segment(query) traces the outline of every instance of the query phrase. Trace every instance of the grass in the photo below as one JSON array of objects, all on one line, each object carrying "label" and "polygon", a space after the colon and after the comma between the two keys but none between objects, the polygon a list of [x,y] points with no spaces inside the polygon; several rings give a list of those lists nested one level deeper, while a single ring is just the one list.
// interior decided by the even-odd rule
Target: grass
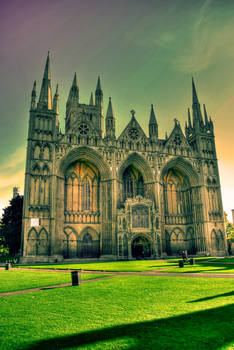
[{"label": "grass", "polygon": [[1,331],[0,346],[1,350],[32,349],[76,349],[107,350],[112,349],[145,350],[150,349],[175,350],[183,348],[185,343],[188,350],[231,350],[234,346],[234,328],[232,316],[234,312],[233,302],[234,300],[233,283],[231,279],[178,278],[174,277],[130,276],[123,276],[113,279],[101,280],[75,287],[70,287],[11,296],[0,298],[0,327]]},{"label": "grass", "polygon": [[[123,261],[101,262],[78,263],[74,263],[66,264],[68,263],[58,264],[54,264],[32,265],[19,265],[19,267],[24,267],[38,269],[78,269],[94,271],[109,271],[136,272],[149,271],[161,269],[170,267],[174,266],[178,266],[178,261],[180,258],[175,259],[165,260],[145,260]],[[196,261],[201,261],[210,260],[216,258],[197,258]]]},{"label": "grass", "polygon": [[[21,270],[17,271],[13,270],[8,271],[0,270],[0,293],[15,291],[34,288],[41,287],[47,287],[47,286],[71,283],[71,275],[68,273],[49,271],[51,272],[45,271],[39,271]],[[82,280],[88,280],[103,277],[109,275],[95,274],[81,274]]]},{"label": "grass", "polygon": [[215,263],[211,262],[213,263],[208,263],[202,264],[204,263],[200,263],[193,265],[185,264],[183,268],[174,267],[169,269],[165,270],[165,272],[172,273],[221,273],[230,273],[234,274],[234,264],[229,264]]},{"label": "grass", "polygon": [[234,264],[234,258],[230,258],[232,257],[228,258],[219,258],[214,261],[225,262],[233,262]]},{"label": "grass", "polygon": [[194,272],[195,273],[234,273],[234,262],[229,261],[229,264],[222,263],[224,259],[220,260],[215,258],[195,258],[196,265],[187,265],[183,268],[178,268],[178,259],[162,260],[147,260],[125,261],[104,262],[84,263],[62,264],[31,265],[26,267],[37,269],[78,269],[94,271],[100,270],[103,271],[115,272],[119,271],[124,272],[138,272],[158,270],[159,272],[182,273]]}]

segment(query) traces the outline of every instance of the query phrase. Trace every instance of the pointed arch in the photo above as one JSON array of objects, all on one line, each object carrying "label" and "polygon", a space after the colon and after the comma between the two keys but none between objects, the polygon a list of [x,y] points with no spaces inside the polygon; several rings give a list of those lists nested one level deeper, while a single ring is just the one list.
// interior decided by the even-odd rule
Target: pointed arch
[{"label": "pointed arch", "polygon": [[38,163],[34,163],[32,167],[32,172],[36,175],[40,174],[41,169],[39,164]]},{"label": "pointed arch", "polygon": [[44,256],[48,255],[48,235],[47,231],[44,227],[39,231],[38,238],[38,250],[37,254],[39,255],[43,255]]},{"label": "pointed arch", "polygon": [[49,168],[47,164],[44,164],[42,170],[43,175],[48,175],[49,173]]},{"label": "pointed arch", "polygon": [[46,143],[43,148],[43,159],[46,160],[50,160],[51,158],[51,145],[47,143]]},{"label": "pointed arch", "polygon": [[84,258],[96,258],[100,256],[100,239],[99,235],[96,230],[89,226],[88,226],[83,229],[79,235],[79,241],[81,245],[80,250],[80,256]]},{"label": "pointed arch", "polygon": [[144,183],[152,182],[154,181],[154,177],[150,166],[147,160],[145,160],[142,156],[137,153],[134,152],[127,156],[127,157],[122,163],[117,174],[119,180],[122,181],[123,176],[124,172],[129,166],[133,166],[135,168],[141,173]]},{"label": "pointed arch", "polygon": [[35,228],[33,228],[35,227],[31,228],[28,234],[27,243],[27,255],[32,256],[36,256],[37,254],[37,244],[38,234]]},{"label": "pointed arch", "polygon": [[36,159],[40,159],[41,149],[41,144],[37,142],[34,146],[33,151],[33,158]]}]

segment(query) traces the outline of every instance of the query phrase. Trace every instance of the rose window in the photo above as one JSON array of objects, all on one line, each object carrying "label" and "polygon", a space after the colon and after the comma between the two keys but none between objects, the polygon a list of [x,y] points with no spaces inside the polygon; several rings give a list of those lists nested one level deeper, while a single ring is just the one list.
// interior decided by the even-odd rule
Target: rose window
[{"label": "rose window", "polygon": [[80,134],[84,135],[88,134],[89,130],[89,128],[87,124],[83,123],[81,125],[80,123],[79,130]]},{"label": "rose window", "polygon": [[132,128],[130,129],[128,134],[131,139],[136,140],[138,137],[139,133],[137,129],[136,128]]},{"label": "rose window", "polygon": [[174,143],[178,146],[180,146],[182,142],[181,138],[179,136],[175,136],[174,141]]}]

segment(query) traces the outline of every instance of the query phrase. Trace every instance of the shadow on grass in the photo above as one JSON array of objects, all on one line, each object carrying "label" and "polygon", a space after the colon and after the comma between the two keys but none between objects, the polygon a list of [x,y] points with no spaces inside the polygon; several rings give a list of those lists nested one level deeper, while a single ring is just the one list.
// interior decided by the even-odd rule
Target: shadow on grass
[{"label": "shadow on grass", "polygon": [[197,299],[192,301],[186,302],[188,303],[192,303],[206,301],[221,297],[223,297],[234,296],[234,291],[231,291],[231,292],[220,294],[204,298]]},{"label": "shadow on grass", "polygon": [[20,348],[21,350],[62,349],[78,348],[86,346],[92,350],[97,342],[101,348],[110,348],[110,342],[112,347],[117,349],[119,345],[115,345],[115,341],[122,341],[122,345],[119,348],[131,350],[162,349],[164,350],[169,349],[178,350],[184,347],[184,344],[189,344],[189,349],[202,349],[217,350],[231,343],[234,338],[234,326],[231,320],[234,310],[234,304],[230,304],[225,306],[164,319],[127,324],[116,326],[64,336],[39,341]]}]

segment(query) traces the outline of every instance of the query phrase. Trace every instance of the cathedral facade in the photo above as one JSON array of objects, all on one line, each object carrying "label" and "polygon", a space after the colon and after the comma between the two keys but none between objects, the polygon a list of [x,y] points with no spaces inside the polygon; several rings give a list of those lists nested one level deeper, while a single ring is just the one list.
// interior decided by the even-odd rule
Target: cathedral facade
[{"label": "cathedral facade", "polygon": [[176,256],[185,249],[192,255],[222,255],[226,253],[226,244],[222,202],[215,144],[213,122],[207,115],[206,108],[202,113],[193,80],[192,84],[192,114],[189,110],[184,133],[178,120],[174,119],[174,127],[170,135],[161,140],[158,136],[158,125],[152,104],[149,117],[148,136],[135,118],[135,110],[131,111],[130,121],[120,135],[116,137],[116,121],[110,98],[105,118],[105,134],[104,129],[103,94],[99,77],[96,88],[95,97],[91,93],[90,104],[82,104],[79,100],[79,88],[75,74],[66,105],[65,134],[60,131],[58,108],[59,101],[58,86],[52,99],[51,84],[50,61],[48,54],[38,102],[36,94],[36,81],[32,91],[27,148],[22,236],[22,262],[43,262],[83,259],[111,259],[116,260]]}]

